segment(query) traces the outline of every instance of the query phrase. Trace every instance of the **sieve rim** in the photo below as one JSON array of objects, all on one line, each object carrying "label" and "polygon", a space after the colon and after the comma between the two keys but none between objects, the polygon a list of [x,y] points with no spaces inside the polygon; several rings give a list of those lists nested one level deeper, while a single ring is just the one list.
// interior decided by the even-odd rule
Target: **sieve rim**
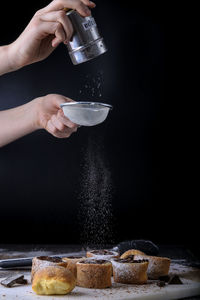
[{"label": "sieve rim", "polygon": [[71,102],[61,103],[60,106],[61,108],[65,106],[73,106],[78,104],[85,105],[89,105],[93,106],[97,105],[109,108],[109,109],[113,109],[113,106],[109,104],[105,103],[97,102],[89,102],[83,101],[79,101],[77,102]]}]

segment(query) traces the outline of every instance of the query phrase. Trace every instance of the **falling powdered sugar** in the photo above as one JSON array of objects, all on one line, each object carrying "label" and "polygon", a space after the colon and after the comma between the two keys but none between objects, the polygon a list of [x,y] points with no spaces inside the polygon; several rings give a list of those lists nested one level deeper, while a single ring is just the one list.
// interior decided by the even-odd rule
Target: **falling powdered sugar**
[{"label": "falling powdered sugar", "polygon": [[95,99],[98,99],[102,97],[103,89],[103,71],[100,70],[95,73],[95,75],[89,74],[88,73],[84,79],[84,82],[82,87],[79,91],[79,99],[81,95],[81,99],[83,97],[85,98],[82,100],[94,98],[94,101],[98,101]]},{"label": "falling powdered sugar", "polygon": [[106,166],[102,151],[100,138],[94,137],[93,138],[89,137],[87,148],[85,152],[82,178],[81,183],[80,204],[79,216],[81,241],[85,247],[90,247],[101,248],[105,245],[113,243],[113,216],[111,199],[112,201],[112,187],[111,174],[109,168]]}]

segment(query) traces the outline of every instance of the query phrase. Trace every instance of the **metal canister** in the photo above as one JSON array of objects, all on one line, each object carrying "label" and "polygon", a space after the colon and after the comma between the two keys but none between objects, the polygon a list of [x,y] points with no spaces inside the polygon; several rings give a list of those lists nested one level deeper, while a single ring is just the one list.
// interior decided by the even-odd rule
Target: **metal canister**
[{"label": "metal canister", "polygon": [[102,37],[100,35],[95,21],[92,16],[85,17],[81,17],[75,10],[69,10],[66,14],[69,18],[73,26],[74,32],[71,41],[67,45],[68,51],[71,59],[74,65],[82,63],[92,59],[106,52],[107,50]]}]

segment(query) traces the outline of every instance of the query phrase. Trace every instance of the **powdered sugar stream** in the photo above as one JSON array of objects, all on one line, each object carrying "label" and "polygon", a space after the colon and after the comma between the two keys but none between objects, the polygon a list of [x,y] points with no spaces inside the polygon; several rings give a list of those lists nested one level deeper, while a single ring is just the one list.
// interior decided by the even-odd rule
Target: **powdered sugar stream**
[{"label": "powdered sugar stream", "polygon": [[80,203],[79,217],[80,225],[81,240],[84,246],[88,247],[102,248],[106,244],[111,244],[113,241],[113,221],[112,198],[112,184],[111,173],[107,165],[106,165],[102,147],[101,148],[102,141],[100,137],[90,137],[89,138],[87,147],[85,151],[83,168],[81,184]]}]

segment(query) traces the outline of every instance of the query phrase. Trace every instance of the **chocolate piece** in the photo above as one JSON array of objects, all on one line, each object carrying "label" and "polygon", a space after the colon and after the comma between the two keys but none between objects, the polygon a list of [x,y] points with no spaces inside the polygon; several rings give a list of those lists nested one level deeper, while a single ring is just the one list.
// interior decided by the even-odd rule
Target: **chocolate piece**
[{"label": "chocolate piece", "polygon": [[102,260],[90,259],[86,259],[81,261],[78,263],[85,264],[104,264],[110,262],[106,260]]},{"label": "chocolate piece", "polygon": [[139,263],[148,262],[148,259],[140,259],[134,260],[134,255],[132,255],[128,256],[128,257],[124,259],[118,258],[117,258],[113,260],[119,263]]},{"label": "chocolate piece", "polygon": [[175,275],[171,277],[168,283],[169,284],[183,284],[183,283],[179,277],[178,275]]},{"label": "chocolate piece", "polygon": [[43,260],[52,262],[57,263],[62,262],[62,258],[58,257],[54,257],[44,256],[40,256],[36,258],[40,259],[38,260]]},{"label": "chocolate piece", "polygon": [[[171,276],[167,275],[165,276],[160,276],[159,278],[159,282],[158,280],[157,285],[161,287],[162,285],[164,286],[166,283],[171,284],[183,284],[178,275],[175,275]],[[164,285],[162,284],[164,283]]]},{"label": "chocolate piece", "polygon": [[169,282],[170,278],[170,276],[168,275],[164,275],[166,276],[161,276],[158,278],[160,281]]},{"label": "chocolate piece", "polygon": [[164,287],[166,285],[165,281],[159,280],[157,283],[158,286],[160,287]]},{"label": "chocolate piece", "polygon": [[2,281],[1,282],[2,285],[6,287],[10,287],[9,288],[15,285],[16,284],[27,284],[27,280],[25,278],[24,280],[24,275],[15,275],[11,276],[7,278]]}]

